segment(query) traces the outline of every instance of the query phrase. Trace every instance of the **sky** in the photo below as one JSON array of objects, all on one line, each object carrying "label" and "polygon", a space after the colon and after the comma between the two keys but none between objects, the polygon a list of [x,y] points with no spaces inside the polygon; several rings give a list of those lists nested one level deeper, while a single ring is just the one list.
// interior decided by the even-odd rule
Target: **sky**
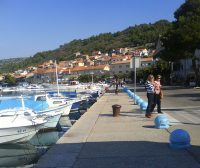
[{"label": "sky", "polygon": [[165,19],[170,21],[174,21],[174,12],[186,1],[184,0],[0,0],[0,59],[16,58],[21,57],[29,57],[39,52],[57,49],[61,45],[65,44],[75,39],[84,39],[94,35],[97,35],[101,33],[122,31],[128,27],[145,23],[153,23],[161,19]]}]

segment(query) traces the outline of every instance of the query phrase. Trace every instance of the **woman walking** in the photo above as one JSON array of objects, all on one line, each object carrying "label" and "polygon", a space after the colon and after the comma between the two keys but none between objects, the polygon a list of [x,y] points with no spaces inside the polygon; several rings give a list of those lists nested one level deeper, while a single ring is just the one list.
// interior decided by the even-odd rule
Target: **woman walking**
[{"label": "woman walking", "polygon": [[161,83],[160,85],[161,76],[159,75],[157,75],[155,82],[154,80],[155,92],[155,105],[157,105],[157,111],[158,113],[162,113],[161,110],[161,97],[162,99],[161,94]]},{"label": "woman walking", "polygon": [[150,74],[147,79],[146,84],[145,82],[145,87],[147,94],[148,101],[148,105],[146,111],[145,117],[150,118],[151,118],[151,114],[155,106],[154,103],[154,94],[155,90],[154,85],[154,76]]}]

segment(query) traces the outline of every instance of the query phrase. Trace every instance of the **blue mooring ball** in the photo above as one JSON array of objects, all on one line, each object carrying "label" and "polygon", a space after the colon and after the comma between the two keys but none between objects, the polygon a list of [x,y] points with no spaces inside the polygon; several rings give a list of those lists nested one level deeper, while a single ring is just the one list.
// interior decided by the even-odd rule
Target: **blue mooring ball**
[{"label": "blue mooring ball", "polygon": [[135,102],[139,105],[144,101],[140,98],[141,99],[139,99]]},{"label": "blue mooring ball", "polygon": [[167,117],[168,116],[161,114],[163,115],[158,115],[155,119],[154,121],[155,125],[155,127],[160,129],[169,128],[169,121]]},{"label": "blue mooring ball", "polygon": [[128,88],[126,87],[125,86],[124,91],[127,92]]},{"label": "blue mooring ball", "polygon": [[181,149],[182,148],[186,148],[191,146],[190,143],[190,136],[188,132],[182,129],[177,129],[173,131],[170,135],[170,147],[175,148]]},{"label": "blue mooring ball", "polygon": [[127,93],[129,97],[131,96],[132,92],[129,90],[127,90]]},{"label": "blue mooring ball", "polygon": [[133,98],[134,100],[135,95],[133,92],[131,95],[132,100]]},{"label": "blue mooring ball", "polygon": [[137,100],[141,98],[139,96],[135,95],[134,99],[137,101]]},{"label": "blue mooring ball", "polygon": [[144,111],[147,109],[148,103],[144,101],[140,104],[140,108],[143,112]]}]

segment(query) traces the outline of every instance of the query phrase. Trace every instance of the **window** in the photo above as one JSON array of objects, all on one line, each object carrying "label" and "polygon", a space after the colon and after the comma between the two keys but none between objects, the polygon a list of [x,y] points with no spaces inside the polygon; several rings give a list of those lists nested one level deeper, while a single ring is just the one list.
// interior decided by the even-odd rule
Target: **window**
[{"label": "window", "polygon": [[119,68],[122,68],[122,65],[119,65]]},{"label": "window", "polygon": [[61,101],[54,101],[53,104],[61,104],[63,102]]},{"label": "window", "polygon": [[126,68],[129,68],[130,66],[131,65],[126,65]]},{"label": "window", "polygon": [[119,73],[122,73],[122,71],[119,71]]}]

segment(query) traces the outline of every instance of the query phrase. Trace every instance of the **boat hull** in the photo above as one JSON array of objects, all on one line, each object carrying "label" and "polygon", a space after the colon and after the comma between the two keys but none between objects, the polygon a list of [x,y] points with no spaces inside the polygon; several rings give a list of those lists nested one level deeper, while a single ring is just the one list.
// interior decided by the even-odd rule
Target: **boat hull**
[{"label": "boat hull", "polygon": [[26,142],[30,140],[37,132],[38,131],[36,127],[34,126],[27,126],[25,127],[18,127],[8,128],[0,129],[0,143],[11,143],[22,142]]},{"label": "boat hull", "polygon": [[47,113],[48,115],[49,112],[62,113],[62,117],[64,115],[68,115],[71,109],[72,105],[72,103],[67,103],[69,104],[64,104],[53,107],[49,107],[48,109],[41,111],[37,112],[37,114],[39,114],[42,113],[40,114]]},{"label": "boat hull", "polygon": [[50,115],[49,113],[48,116],[44,119],[46,120],[48,121],[43,125],[44,126],[40,129],[49,129],[56,128],[57,124],[58,123],[62,113],[55,113]]},{"label": "boat hull", "polygon": [[43,124],[45,124],[46,121],[40,119],[30,120],[24,117],[21,117],[20,115],[18,116],[8,116],[0,117],[0,143],[6,143],[25,142],[30,140],[38,131]]}]

